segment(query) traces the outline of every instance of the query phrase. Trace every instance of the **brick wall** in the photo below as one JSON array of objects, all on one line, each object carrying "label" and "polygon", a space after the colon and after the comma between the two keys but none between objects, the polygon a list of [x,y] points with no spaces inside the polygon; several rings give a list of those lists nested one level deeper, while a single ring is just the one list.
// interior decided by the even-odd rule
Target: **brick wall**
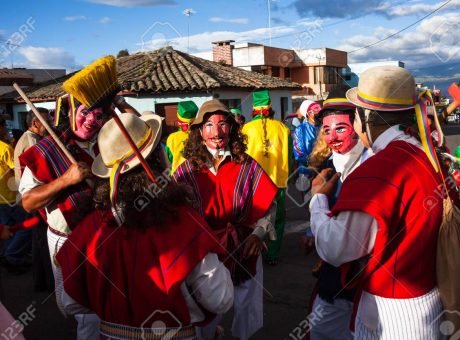
[{"label": "brick wall", "polygon": [[229,43],[225,42],[223,43],[218,43],[214,46],[213,47],[213,61],[218,62],[225,62],[225,64],[229,65],[233,65],[233,60],[232,51],[234,47],[234,46]]}]

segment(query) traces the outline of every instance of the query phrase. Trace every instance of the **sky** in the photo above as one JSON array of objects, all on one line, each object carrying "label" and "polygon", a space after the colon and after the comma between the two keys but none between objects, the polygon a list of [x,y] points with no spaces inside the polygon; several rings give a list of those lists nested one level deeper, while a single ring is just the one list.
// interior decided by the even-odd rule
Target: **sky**
[{"label": "sky", "polygon": [[[0,24],[0,67],[64,68],[69,71],[76,70],[104,55],[115,54],[125,48],[131,53],[155,49],[169,45],[178,50],[195,54],[211,50],[213,41],[232,39],[237,43],[252,42],[279,47],[297,49],[327,47],[348,51],[349,63],[388,60],[399,60],[404,62],[407,68],[425,82],[448,81],[460,77],[460,0],[411,0],[407,1],[391,0],[233,0],[229,1],[135,0],[4,0]],[[407,27],[403,32],[388,37]],[[442,6],[436,13],[426,16]],[[384,40],[370,47],[365,46]]]}]

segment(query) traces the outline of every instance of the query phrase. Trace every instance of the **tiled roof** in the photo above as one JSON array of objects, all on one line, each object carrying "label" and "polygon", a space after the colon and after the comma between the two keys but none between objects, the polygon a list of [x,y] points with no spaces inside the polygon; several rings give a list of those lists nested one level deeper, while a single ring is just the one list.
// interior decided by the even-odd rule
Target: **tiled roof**
[{"label": "tiled roof", "polygon": [[29,74],[24,73],[26,72],[21,72],[20,70],[8,69],[0,69],[0,86],[11,86],[13,82],[17,82],[18,84],[28,86],[26,85],[31,85],[33,82],[33,77]]},{"label": "tiled roof", "polygon": [[[150,52],[141,52],[117,59],[118,79],[124,91],[137,93],[141,92],[156,94],[170,92],[203,91],[224,88],[243,88],[252,89],[257,88],[280,89],[301,89],[299,84],[253,72],[252,72],[210,61],[175,50],[170,47]],[[39,86],[29,88],[25,91],[29,98],[36,101],[54,98],[64,94],[61,85],[72,73],[61,78],[43,83]],[[0,97],[0,101],[9,101],[19,99],[17,93],[11,92]]]}]

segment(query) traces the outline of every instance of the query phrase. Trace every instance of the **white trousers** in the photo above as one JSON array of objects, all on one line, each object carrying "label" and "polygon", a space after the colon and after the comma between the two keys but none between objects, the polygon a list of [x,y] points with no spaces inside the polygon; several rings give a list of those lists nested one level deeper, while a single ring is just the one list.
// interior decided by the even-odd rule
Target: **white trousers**
[{"label": "white trousers", "polygon": [[423,340],[430,339],[435,340],[441,338],[441,323],[443,319],[442,305],[441,303],[438,289],[435,288],[428,293],[419,297],[407,299],[395,299],[385,298],[370,294],[364,291],[361,297],[355,324],[355,340],[366,339],[372,340],[374,339],[385,340],[401,339],[408,340]]},{"label": "white trousers", "polygon": [[232,335],[239,338],[241,340],[245,340],[252,336],[258,330],[263,327],[263,269],[261,256],[258,257],[256,268],[256,275],[251,279],[235,287],[234,288],[234,314],[232,326]]},{"label": "white trousers", "polygon": [[[234,286],[234,297],[232,331],[232,335],[242,340],[246,340],[263,326],[263,269],[261,256],[259,256],[256,266],[256,275],[251,279],[238,286]],[[203,340],[210,340],[214,339],[217,327],[222,319],[222,315],[218,315],[211,323],[204,327],[196,327],[198,339]]]},{"label": "white trousers", "polygon": [[[55,234],[48,229],[47,234],[48,243],[55,283],[55,290],[57,306],[63,315],[67,316],[64,310],[63,303],[63,296],[64,290],[62,272],[56,266],[54,258],[61,247],[67,239],[67,237],[60,236]],[[100,338],[99,327],[100,321],[96,314],[75,314],[75,318],[78,324],[77,329],[77,340],[99,340]]]},{"label": "white trousers", "polygon": [[335,299],[333,304],[329,303],[322,299],[317,295],[314,302],[312,311],[315,315],[314,321],[311,322],[310,339],[313,340],[335,340],[339,339],[344,340],[352,340],[353,336],[350,330],[350,321],[353,309],[353,302],[343,299]]}]

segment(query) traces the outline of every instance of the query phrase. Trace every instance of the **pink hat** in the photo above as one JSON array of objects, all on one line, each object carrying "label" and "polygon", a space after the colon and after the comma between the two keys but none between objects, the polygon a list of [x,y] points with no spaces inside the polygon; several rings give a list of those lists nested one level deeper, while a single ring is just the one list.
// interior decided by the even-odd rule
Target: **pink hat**
[{"label": "pink hat", "polygon": [[315,104],[316,104],[316,102],[311,100],[304,100],[301,104],[299,108],[299,111],[302,116],[305,117],[307,116],[307,113],[312,105]]}]

